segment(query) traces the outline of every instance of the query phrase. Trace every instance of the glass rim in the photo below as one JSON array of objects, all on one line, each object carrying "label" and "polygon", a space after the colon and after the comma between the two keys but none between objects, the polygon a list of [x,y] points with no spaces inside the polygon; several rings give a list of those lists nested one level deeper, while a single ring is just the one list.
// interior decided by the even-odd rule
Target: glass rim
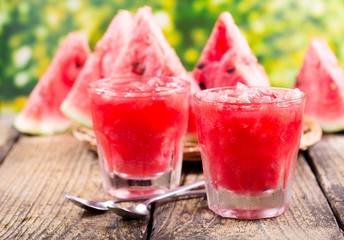
[{"label": "glass rim", "polygon": [[[132,97],[143,97],[160,96],[169,95],[175,92],[178,92],[182,90],[190,89],[191,82],[181,77],[173,76],[128,76],[123,76],[102,78],[92,82],[88,84],[88,91],[94,93],[102,93],[109,96],[114,97],[123,97],[127,98]],[[123,85],[123,88],[127,84],[131,82],[136,79],[140,82],[146,82],[153,78],[158,78],[164,81],[164,83],[177,83],[177,85],[168,87],[165,89],[160,91],[148,90],[141,91],[135,92],[129,90],[121,89],[115,89],[104,86],[96,86],[100,83],[111,82],[115,82],[117,86]]]},{"label": "glass rim", "polygon": [[[237,87],[235,86],[228,86],[224,87],[212,88],[198,91],[193,94],[193,99],[199,101],[208,103],[212,103],[215,102],[219,104],[237,105],[239,106],[260,105],[270,105],[284,103],[293,103],[301,101],[305,99],[306,95],[303,91],[300,90],[301,95],[300,97],[296,97],[292,99],[286,100],[282,100],[271,102],[264,102],[260,103],[256,102],[250,103],[236,103],[220,101],[209,100],[205,100],[200,96],[198,96],[202,93],[206,92],[210,92],[229,89],[234,89]],[[288,88],[277,87],[265,86],[245,86],[252,89],[269,89],[286,91],[291,91],[294,89]]]}]

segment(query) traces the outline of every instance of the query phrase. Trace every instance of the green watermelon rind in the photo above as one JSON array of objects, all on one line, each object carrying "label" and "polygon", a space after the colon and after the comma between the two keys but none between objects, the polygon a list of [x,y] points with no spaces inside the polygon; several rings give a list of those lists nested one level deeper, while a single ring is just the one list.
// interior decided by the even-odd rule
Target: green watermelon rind
[{"label": "green watermelon rind", "polygon": [[[127,40],[131,38],[131,26],[133,19],[132,14],[126,10],[119,10],[115,17],[114,17],[101,39],[96,44],[94,53],[90,55],[88,60],[87,60],[84,68],[77,79],[76,82],[70,92],[62,103],[60,109],[66,117],[67,117],[75,123],[81,126],[92,129],[92,119],[88,104],[83,103],[79,105],[79,101],[87,101],[87,90],[86,85],[101,78],[106,78],[110,76],[106,73],[105,66],[110,69],[113,67],[110,65],[117,61],[118,52],[122,51],[127,44]],[[109,58],[115,62],[109,63]],[[107,62],[104,62],[105,58]]]},{"label": "green watermelon rind", "polygon": [[64,115],[70,119],[78,125],[91,129],[93,129],[93,125],[92,120],[90,116],[85,114],[82,112],[77,108],[73,107],[73,105],[69,104],[70,103],[64,101],[61,105],[60,108]]},{"label": "green watermelon rind", "polygon": [[339,117],[338,117],[334,120],[332,119],[328,121],[320,120],[320,119],[313,116],[311,116],[320,126],[322,128],[323,132],[327,133],[331,133],[338,132],[344,130],[344,114],[343,114]]},{"label": "green watermelon rind", "polygon": [[68,120],[64,121],[40,121],[33,119],[24,118],[20,115],[18,115],[15,119],[13,125],[19,132],[32,135],[49,135],[66,132],[71,131],[73,126],[71,121]]},{"label": "green watermelon rind", "polygon": [[[325,39],[321,38],[312,38],[307,49],[300,71],[297,77],[297,82],[296,87],[305,92],[309,101],[306,100],[305,113],[318,123],[319,125],[325,133],[332,133],[344,130],[344,115],[343,108],[344,102],[343,98],[344,94],[344,86],[342,81],[343,79],[344,73],[339,65],[336,57]],[[322,92],[327,93],[327,89],[331,89],[331,95],[321,95]],[[322,98],[327,99],[326,106],[322,100]],[[337,106],[336,110],[331,106]]]}]

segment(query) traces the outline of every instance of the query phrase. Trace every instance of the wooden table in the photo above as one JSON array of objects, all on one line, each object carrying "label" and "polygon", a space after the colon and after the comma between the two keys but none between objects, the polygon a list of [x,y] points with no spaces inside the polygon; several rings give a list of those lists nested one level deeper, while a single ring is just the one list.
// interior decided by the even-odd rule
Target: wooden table
[{"label": "wooden table", "polygon": [[[240,220],[226,219],[218,216],[208,209],[205,197],[158,203],[153,206],[151,216],[141,220],[124,220],[109,212],[99,215],[87,212],[75,206],[64,197],[65,193],[99,201],[111,198],[103,191],[97,157],[85,144],[75,139],[70,133],[51,136],[28,136],[20,134],[12,128],[13,117],[0,115],[0,239],[162,239],[324,239],[343,239],[344,215],[344,133],[323,136],[322,140],[307,151],[299,154],[292,200],[290,208],[281,217],[259,220]],[[183,162],[182,185],[203,178],[201,162]]]}]

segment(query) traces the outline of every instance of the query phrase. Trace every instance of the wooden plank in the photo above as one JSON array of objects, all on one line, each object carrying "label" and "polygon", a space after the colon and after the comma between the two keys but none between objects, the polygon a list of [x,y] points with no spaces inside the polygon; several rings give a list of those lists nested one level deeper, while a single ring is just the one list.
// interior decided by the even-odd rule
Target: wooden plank
[{"label": "wooden plank", "polygon": [[310,160],[315,172],[320,185],[322,188],[336,216],[338,221],[341,228],[344,229],[344,134],[332,134],[323,136],[322,140],[310,149],[309,152]]},{"label": "wooden plank", "polygon": [[103,190],[102,186],[98,161],[93,153],[87,150],[84,144],[78,141],[70,134],[65,134],[56,136],[36,137],[22,136],[15,145],[0,168],[0,239],[106,239],[110,238],[117,239],[136,239],[145,237],[148,223],[148,219],[137,221],[125,221],[109,212],[101,215],[91,214],[75,206],[64,197],[66,193],[90,199],[99,200],[111,199]]},{"label": "wooden plank", "polygon": [[[204,197],[157,204],[153,218],[153,226],[150,240],[151,239],[254,239],[343,239],[343,236],[339,228],[328,204],[316,181],[315,177],[312,173],[304,158],[300,155],[296,170],[296,180],[294,186],[292,200],[290,208],[281,216],[274,218],[258,220],[243,220],[227,219],[216,215],[208,209],[206,200]],[[203,178],[200,168],[197,164],[192,166],[193,172],[188,173],[185,181],[188,182]]]},{"label": "wooden plank", "polygon": [[0,164],[2,163],[6,155],[13,145],[18,138],[19,134],[19,132],[12,127],[12,124],[14,119],[14,115],[0,115]]}]

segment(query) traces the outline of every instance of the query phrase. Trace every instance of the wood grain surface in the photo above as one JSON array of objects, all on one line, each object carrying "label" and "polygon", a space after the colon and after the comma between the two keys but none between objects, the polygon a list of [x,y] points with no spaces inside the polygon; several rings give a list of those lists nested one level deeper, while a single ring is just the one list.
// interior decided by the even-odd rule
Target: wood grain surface
[{"label": "wood grain surface", "polygon": [[75,206],[64,197],[66,193],[90,199],[99,200],[109,199],[102,189],[98,162],[93,153],[88,150],[84,145],[78,141],[70,134],[65,134],[56,136],[36,137],[22,136],[7,156],[0,169],[0,239],[105,239],[109,238],[120,239],[140,239],[145,238],[148,220],[132,221],[125,221],[110,213],[99,215],[90,214]]},{"label": "wood grain surface", "polygon": [[[20,135],[11,127],[12,117],[0,116],[0,151],[4,160],[0,166],[0,239],[144,239],[303,239],[344,239],[341,229],[343,221],[343,213],[344,139],[343,135],[325,135],[321,142],[305,152],[308,161],[300,154],[296,170],[296,177],[290,209],[279,217],[268,219],[247,221],[222,218],[208,209],[206,197],[181,198],[157,203],[152,207],[152,216],[141,220],[124,220],[111,213],[93,214],[76,207],[64,197],[65,193],[93,200],[107,200],[112,198],[105,193],[101,184],[100,170],[96,155],[83,143],[77,140],[70,134],[63,134],[51,136],[34,136]],[[184,162],[181,183],[186,184],[203,178],[201,162]]]},{"label": "wood grain surface", "polygon": [[[343,236],[339,229],[335,219],[327,202],[319,187],[315,178],[307,164],[302,156],[300,156],[298,162],[296,170],[296,179],[293,190],[293,195],[290,208],[281,216],[274,218],[259,220],[236,220],[223,218],[214,214],[207,206],[206,198],[195,198],[191,200],[183,200],[161,204],[157,204],[153,218],[153,227],[151,239],[259,239],[343,239]],[[195,173],[190,172],[184,181],[191,182],[204,176],[196,172]],[[193,169],[198,168],[195,165]]]},{"label": "wood grain surface", "polygon": [[344,134],[332,134],[330,135],[325,135],[319,143],[309,149],[309,160],[311,164],[315,171],[318,181],[324,192],[335,214],[342,229],[344,228]]},{"label": "wood grain surface", "polygon": [[4,159],[6,155],[13,145],[18,138],[19,134],[12,126],[12,123],[14,119],[14,116],[8,115],[0,115],[0,165]]}]

